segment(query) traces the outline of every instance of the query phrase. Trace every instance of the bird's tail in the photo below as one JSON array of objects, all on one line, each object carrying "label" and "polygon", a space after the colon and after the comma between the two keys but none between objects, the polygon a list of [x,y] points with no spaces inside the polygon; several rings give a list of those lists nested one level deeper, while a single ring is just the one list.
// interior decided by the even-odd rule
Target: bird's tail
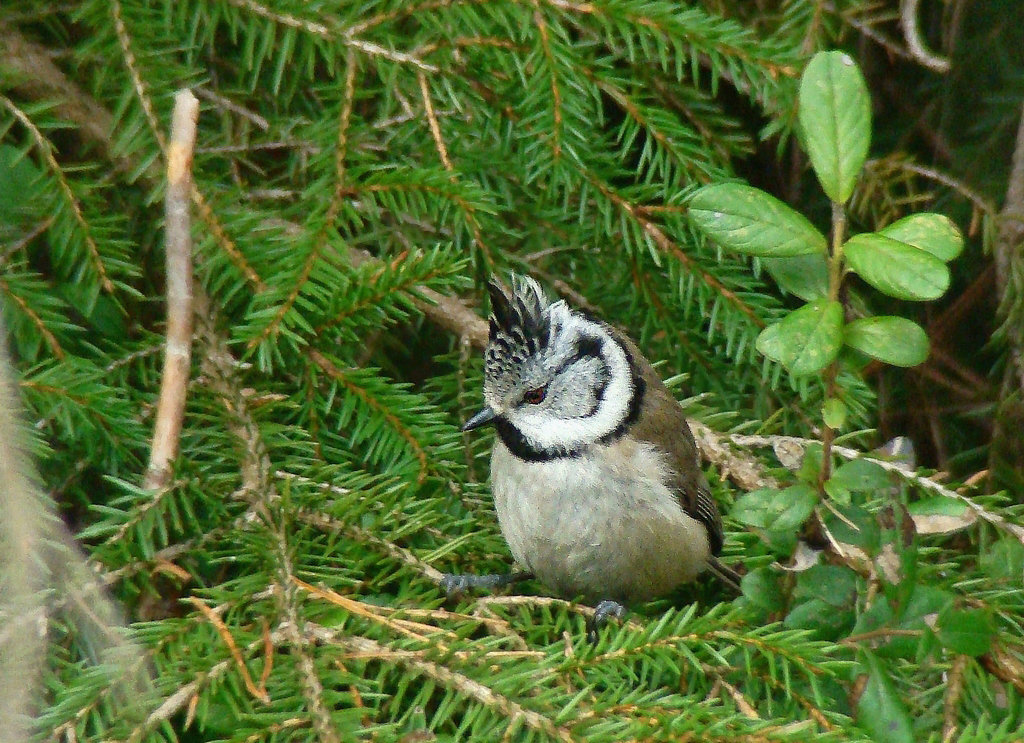
[{"label": "bird's tail", "polygon": [[741,575],[727,565],[723,563],[715,556],[708,557],[708,570],[720,580],[738,593],[741,592]]}]

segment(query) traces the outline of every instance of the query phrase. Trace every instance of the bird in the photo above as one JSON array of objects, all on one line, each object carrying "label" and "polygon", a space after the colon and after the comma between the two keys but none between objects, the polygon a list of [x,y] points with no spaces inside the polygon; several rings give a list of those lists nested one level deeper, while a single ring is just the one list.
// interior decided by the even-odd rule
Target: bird
[{"label": "bird", "polygon": [[497,432],[491,455],[491,488],[500,529],[520,570],[502,575],[444,574],[440,585],[451,596],[471,588],[494,589],[534,577],[564,599],[581,598],[596,609],[587,624],[590,640],[612,618],[621,620],[630,605],[665,595],[707,569],[738,591],[740,576],[718,559],[724,539],[722,518],[700,466],[697,446],[682,409],[636,344],[616,328],[560,300],[550,302],[535,279],[513,273],[508,287],[493,277],[488,284],[491,306],[488,341],[484,356],[483,408],[461,427],[466,431],[493,424]]}]

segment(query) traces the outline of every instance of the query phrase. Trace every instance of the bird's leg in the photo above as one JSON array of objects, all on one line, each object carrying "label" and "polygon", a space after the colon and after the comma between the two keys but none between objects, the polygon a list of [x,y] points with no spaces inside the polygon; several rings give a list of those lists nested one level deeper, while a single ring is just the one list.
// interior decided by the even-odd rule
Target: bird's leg
[{"label": "bird's leg", "polygon": [[449,597],[458,595],[471,588],[491,590],[508,586],[535,577],[532,572],[512,572],[507,574],[487,574],[483,575],[465,574],[443,574],[439,585]]},{"label": "bird's leg", "polygon": [[618,620],[622,619],[626,613],[626,608],[621,604],[613,600],[602,600],[596,605],[593,617],[587,621],[587,638],[592,643],[596,643],[598,630],[612,617]]}]

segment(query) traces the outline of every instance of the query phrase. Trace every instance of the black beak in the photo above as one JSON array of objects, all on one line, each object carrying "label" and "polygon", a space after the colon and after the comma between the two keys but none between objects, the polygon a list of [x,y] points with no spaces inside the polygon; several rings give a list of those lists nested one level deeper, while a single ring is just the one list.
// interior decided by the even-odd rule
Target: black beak
[{"label": "black beak", "polygon": [[485,407],[471,418],[462,426],[461,430],[465,432],[494,422],[497,417],[495,412],[489,407]]}]

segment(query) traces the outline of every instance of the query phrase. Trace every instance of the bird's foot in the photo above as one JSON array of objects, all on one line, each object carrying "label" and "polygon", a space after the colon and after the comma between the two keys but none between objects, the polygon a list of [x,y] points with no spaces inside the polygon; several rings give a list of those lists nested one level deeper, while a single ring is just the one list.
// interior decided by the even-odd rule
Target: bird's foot
[{"label": "bird's foot", "polygon": [[589,642],[596,643],[598,632],[613,616],[616,620],[620,620],[626,615],[626,608],[621,604],[613,600],[602,600],[596,605],[593,617],[587,621],[587,637]]},{"label": "bird's foot", "polygon": [[458,596],[470,589],[477,589],[492,590],[504,587],[533,577],[533,573],[523,572],[515,572],[507,574],[487,574],[483,575],[465,574],[443,574],[439,585],[446,593],[450,597]]}]

